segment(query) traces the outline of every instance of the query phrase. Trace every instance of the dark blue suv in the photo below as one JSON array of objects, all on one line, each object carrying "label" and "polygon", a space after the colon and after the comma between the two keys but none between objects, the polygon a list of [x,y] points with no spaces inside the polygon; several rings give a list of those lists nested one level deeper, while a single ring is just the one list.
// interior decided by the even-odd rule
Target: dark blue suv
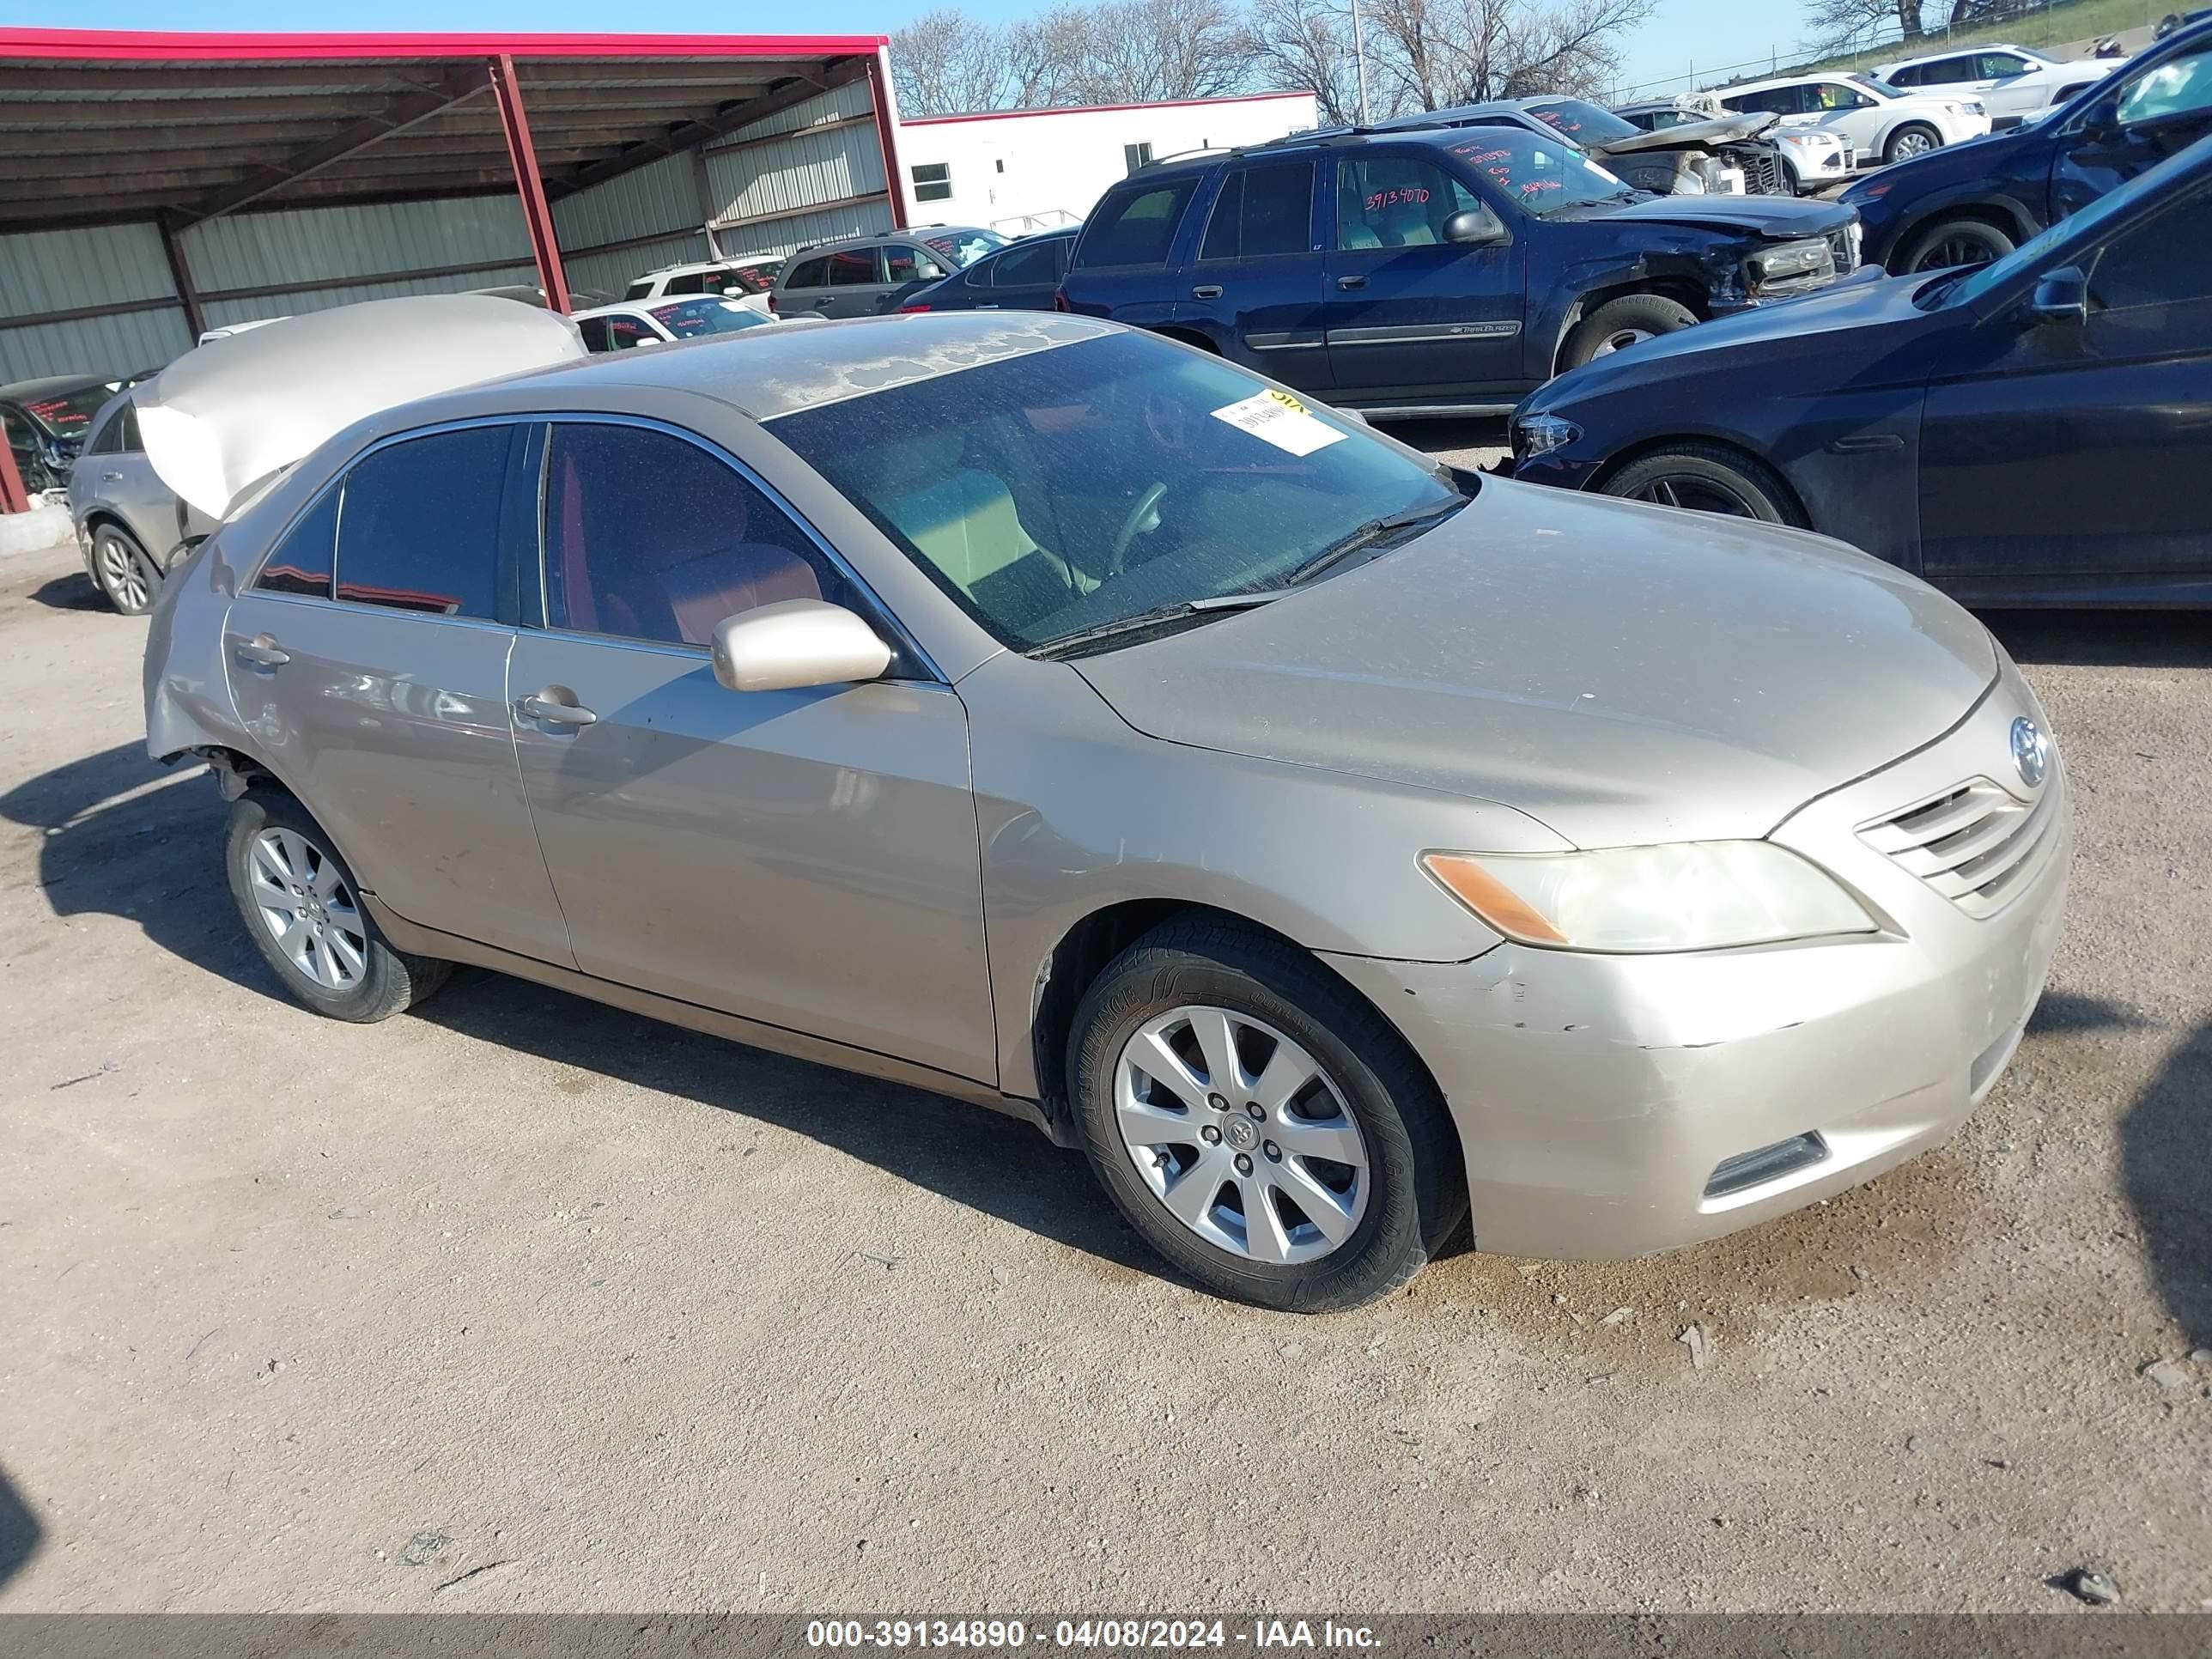
[{"label": "dark blue suv", "polygon": [[2212,132],[2212,21],[2179,31],[2051,112],[2011,132],[1952,146],[1882,170],[1853,185],[1840,199],[1858,211],[1864,225],[1866,258],[1900,275],[1988,263]]},{"label": "dark blue suv", "polygon": [[1063,308],[1146,327],[1198,344],[1340,406],[1396,416],[1504,412],[1559,371],[1704,319],[1822,288],[1858,264],[1856,214],[1834,204],[1778,198],[1655,196],[1628,187],[1569,144],[1515,127],[1334,131],[1146,166],[1108,191],[1086,220],[1060,293]]}]

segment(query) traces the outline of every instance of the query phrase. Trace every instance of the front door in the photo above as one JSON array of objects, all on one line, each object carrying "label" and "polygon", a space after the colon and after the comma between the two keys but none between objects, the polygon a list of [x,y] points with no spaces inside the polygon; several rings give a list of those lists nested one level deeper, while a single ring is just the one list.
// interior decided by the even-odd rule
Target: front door
[{"label": "front door", "polygon": [[1187,297],[1177,303],[1176,321],[1197,323],[1234,360],[1303,390],[1323,391],[1332,385],[1325,334],[1323,244],[1316,226],[1316,161],[1304,159],[1244,164],[1225,173],[1211,209],[1195,264],[1189,269]]},{"label": "front door", "polygon": [[980,899],[980,848],[969,775],[967,714],[957,694],[908,664],[878,683],[739,694],[716,681],[708,649],[716,622],[751,607],[796,598],[870,606],[781,506],[717,453],[658,427],[562,421],[553,425],[544,507],[544,628],[523,632],[508,678],[522,776],[581,969],[601,978],[989,1082],[997,1077]]},{"label": "front door", "polygon": [[2146,70],[2117,72],[2109,88],[2072,125],[2055,156],[2051,178],[2051,221],[2064,218],[2212,131],[2212,44],[2193,52],[2168,59]]},{"label": "front door", "polygon": [[228,610],[225,656],[237,712],[280,780],[296,792],[332,837],[363,887],[408,921],[564,966],[573,959],[521,791],[507,709],[507,657],[515,638],[511,606],[499,603],[502,505],[524,428],[494,424],[460,428],[388,445],[368,453],[297,522]]},{"label": "front door", "polygon": [[1929,387],[1923,433],[1921,509],[1924,572],[1933,578],[2064,589],[2111,580],[2127,587],[2212,574],[2212,492],[2193,485],[2212,465],[2212,188],[2202,188],[2084,256],[2091,277],[2087,320],[2023,325],[2018,315],[1995,317],[1970,332],[1987,344],[1970,366],[1939,368]]},{"label": "front door", "polygon": [[[1484,205],[1470,186],[1429,156],[1408,151],[1364,149],[1335,156],[1335,247],[1326,258],[1328,353],[1338,392],[1350,401],[1419,404],[1483,399],[1513,401],[1526,389],[1522,346],[1526,252],[1522,240],[1472,247],[1444,241],[1443,227],[1452,214]],[[1478,167],[1486,153],[1477,132],[1461,147]]]}]

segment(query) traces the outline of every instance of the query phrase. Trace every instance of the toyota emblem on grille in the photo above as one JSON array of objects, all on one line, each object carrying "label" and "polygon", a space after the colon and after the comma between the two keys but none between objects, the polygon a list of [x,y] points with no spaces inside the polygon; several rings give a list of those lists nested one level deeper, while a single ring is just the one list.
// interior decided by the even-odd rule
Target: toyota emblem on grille
[{"label": "toyota emblem on grille", "polygon": [[2010,744],[2013,759],[2022,781],[2030,787],[2039,787],[2046,775],[2049,756],[2049,740],[2033,720],[2022,717],[2015,720],[2010,727]]}]

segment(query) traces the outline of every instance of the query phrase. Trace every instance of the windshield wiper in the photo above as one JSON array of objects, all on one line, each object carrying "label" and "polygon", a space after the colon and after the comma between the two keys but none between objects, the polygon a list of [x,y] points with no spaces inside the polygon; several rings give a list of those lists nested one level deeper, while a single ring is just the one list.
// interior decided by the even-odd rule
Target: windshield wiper
[{"label": "windshield wiper", "polygon": [[1039,659],[1056,659],[1087,647],[1133,635],[1157,631],[1179,622],[1203,622],[1215,616],[1260,606],[1283,597],[1280,589],[1224,594],[1166,604],[1106,622],[1054,639],[1031,649],[1026,654]]},{"label": "windshield wiper", "polygon": [[1467,506],[1468,496],[1454,495],[1442,502],[1403,510],[1368,521],[1328,546],[1291,574],[1283,585],[1286,587],[1298,586],[1314,579],[1356,554],[1390,537],[1410,529],[1427,527]]}]

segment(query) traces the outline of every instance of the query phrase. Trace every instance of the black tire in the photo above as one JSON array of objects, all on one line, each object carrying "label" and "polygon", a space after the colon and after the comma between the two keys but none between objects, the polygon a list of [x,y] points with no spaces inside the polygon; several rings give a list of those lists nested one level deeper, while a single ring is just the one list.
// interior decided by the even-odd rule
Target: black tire
[{"label": "black tire", "polygon": [[[296,799],[278,789],[254,788],[231,805],[225,842],[225,864],[230,887],[248,933],[289,994],[314,1012],[351,1023],[374,1023],[394,1016],[435,991],[451,975],[452,963],[401,952],[388,945],[357,898],[358,884],[326,833]],[[309,874],[321,872],[325,861],[337,872],[338,896],[350,900],[355,925],[346,928],[360,964],[350,982],[335,988],[320,981],[282,949],[264,914],[264,897],[285,898],[284,888],[263,885],[255,862],[254,843],[267,830],[288,831],[315,854]],[[334,947],[311,940],[302,946],[311,958]],[[331,927],[339,926],[333,910]]]},{"label": "black tire", "polygon": [[[114,524],[103,522],[95,528],[93,540],[92,574],[96,586],[112,608],[123,616],[142,616],[149,611],[158,597],[162,580],[161,573],[134,537]],[[137,579],[135,586],[131,579],[134,572]]]},{"label": "black tire", "polygon": [[[1929,153],[1942,147],[1943,141],[1940,131],[1926,123],[1909,121],[1893,131],[1885,143],[1883,156],[1885,164],[1893,164],[1917,155]],[[1908,143],[1908,137],[1925,141],[1924,145]]]},{"label": "black tire", "polygon": [[1894,274],[1905,275],[1923,271],[1989,264],[2011,254],[2017,246],[2014,239],[2000,228],[1979,218],[1955,217],[1937,221],[1912,234],[1891,267]]},{"label": "black tire", "polygon": [[1700,319],[1686,307],[1660,294],[1639,293],[1620,297],[1600,306],[1575,325],[1567,337],[1561,353],[1561,370],[1576,368],[1613,349],[1617,349],[1632,336],[1658,337],[1694,325]]},{"label": "black tire", "polygon": [[1600,493],[1619,497],[1802,528],[1807,527],[1787,489],[1771,470],[1751,457],[1711,445],[1681,443],[1644,456],[1605,479]]},{"label": "black tire", "polygon": [[[1076,1011],[1068,1060],[1071,1097],[1094,1172],[1133,1227],[1159,1255],[1213,1294],[1277,1310],[1316,1313],[1352,1309],[1383,1297],[1407,1281],[1443,1243],[1463,1218],[1467,1203],[1462,1152],[1437,1088],[1402,1039],[1370,1006],[1302,951],[1254,929],[1221,920],[1196,918],[1165,923],[1122,951],[1087,988]],[[1123,1048],[1146,1022],[1188,1004],[1219,1008],[1267,1024],[1301,1047],[1321,1066],[1358,1133],[1368,1162],[1364,1208],[1342,1243],[1314,1261],[1264,1262],[1209,1243],[1173,1215],[1140,1174],[1115,1121],[1115,1073]]]}]

